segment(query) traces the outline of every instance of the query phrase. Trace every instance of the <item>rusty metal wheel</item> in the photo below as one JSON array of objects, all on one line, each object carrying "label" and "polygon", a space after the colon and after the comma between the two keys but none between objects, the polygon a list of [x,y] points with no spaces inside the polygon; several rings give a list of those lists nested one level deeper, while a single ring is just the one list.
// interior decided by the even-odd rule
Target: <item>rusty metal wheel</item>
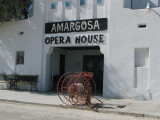
[{"label": "rusty metal wheel", "polygon": [[[88,94],[91,98],[92,95],[93,97],[96,89],[96,87],[95,83],[93,79],[93,73],[81,72],[69,72],[62,75],[57,84],[57,92],[60,99],[64,104],[68,105],[72,105],[85,104],[87,100]],[[91,90],[89,94],[89,89]]]}]

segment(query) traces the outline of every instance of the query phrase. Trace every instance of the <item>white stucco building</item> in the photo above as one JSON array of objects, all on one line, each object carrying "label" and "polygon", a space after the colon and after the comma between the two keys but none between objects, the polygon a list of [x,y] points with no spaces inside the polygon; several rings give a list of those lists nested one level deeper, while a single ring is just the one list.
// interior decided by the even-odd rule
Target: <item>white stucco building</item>
[{"label": "white stucco building", "polygon": [[[79,72],[84,71],[90,71],[94,72],[94,76],[98,92],[107,97],[112,98],[130,98],[160,100],[160,54],[159,50],[160,44],[160,0],[134,0],[34,0],[34,7],[33,16],[27,20],[4,22],[6,23],[0,23],[0,74],[6,73],[9,74],[13,73],[20,74],[37,75],[39,76],[38,83],[38,89],[41,91],[46,91],[55,89],[55,75],[59,75],[71,71]],[[22,52],[24,56],[24,64],[17,64],[17,54]]]}]

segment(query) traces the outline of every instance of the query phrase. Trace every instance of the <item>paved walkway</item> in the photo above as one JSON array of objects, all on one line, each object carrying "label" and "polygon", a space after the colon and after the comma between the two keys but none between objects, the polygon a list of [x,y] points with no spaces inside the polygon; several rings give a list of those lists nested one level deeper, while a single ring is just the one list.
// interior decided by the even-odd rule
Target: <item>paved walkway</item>
[{"label": "paved walkway", "polygon": [[[160,119],[160,102],[148,101],[140,101],[132,99],[109,99],[102,97],[97,96],[99,97],[98,98],[103,101],[104,105],[104,106],[98,109],[100,113],[101,112],[105,112],[108,113],[108,112],[120,114],[130,115],[144,117],[148,117]],[[34,104],[38,104],[51,106],[55,106],[57,107],[62,106],[62,103],[56,93],[48,92],[36,92],[20,91],[2,90],[0,90],[0,100],[1,102],[8,101],[25,103]]]}]

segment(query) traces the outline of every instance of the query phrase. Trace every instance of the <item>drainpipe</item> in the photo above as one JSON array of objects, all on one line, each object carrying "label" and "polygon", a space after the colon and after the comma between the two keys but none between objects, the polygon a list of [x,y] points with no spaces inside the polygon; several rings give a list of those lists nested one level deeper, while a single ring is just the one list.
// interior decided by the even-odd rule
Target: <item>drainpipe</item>
[{"label": "drainpipe", "polygon": [[150,90],[151,89],[148,89],[149,97],[150,100],[152,100],[152,94]]}]

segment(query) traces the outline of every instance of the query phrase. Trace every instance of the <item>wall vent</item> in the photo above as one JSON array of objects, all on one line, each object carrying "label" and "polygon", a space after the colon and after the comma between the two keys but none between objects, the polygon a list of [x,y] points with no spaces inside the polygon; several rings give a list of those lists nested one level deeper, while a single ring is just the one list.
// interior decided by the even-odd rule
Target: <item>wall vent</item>
[{"label": "wall vent", "polygon": [[138,28],[146,28],[146,24],[140,24],[139,23]]}]

